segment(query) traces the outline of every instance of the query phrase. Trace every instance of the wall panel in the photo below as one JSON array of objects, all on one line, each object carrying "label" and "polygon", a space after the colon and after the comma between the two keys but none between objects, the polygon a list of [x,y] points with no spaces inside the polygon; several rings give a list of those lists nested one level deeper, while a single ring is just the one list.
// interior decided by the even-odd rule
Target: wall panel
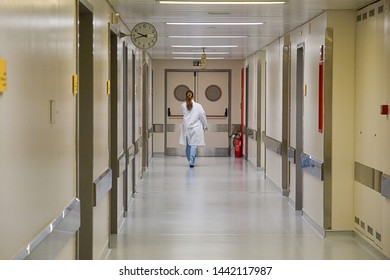
[{"label": "wall panel", "polygon": [[[380,105],[389,103],[389,82],[387,69],[389,68],[389,46],[390,42],[388,32],[390,16],[389,12],[388,1],[379,1],[357,12],[356,33],[357,42],[356,57],[356,105],[355,124],[356,128],[355,135],[355,161],[378,173],[389,174],[389,151],[388,147],[390,131],[388,117],[380,115]],[[360,180],[364,174],[355,174],[355,226],[355,230],[382,249],[385,255],[390,256],[390,243],[389,200],[380,195],[380,190],[368,186],[367,181]],[[377,231],[380,235],[380,241],[376,235]],[[357,217],[361,223],[356,222]],[[368,226],[372,227],[370,231]]]},{"label": "wall panel", "polygon": [[[62,212],[76,195],[75,150],[75,99],[72,93],[70,80],[76,69],[74,36],[75,28],[75,6],[73,1],[62,1],[56,0],[40,1],[39,5],[33,1],[18,1],[6,0],[0,2],[0,57],[7,62],[8,89],[0,98],[0,190],[2,194],[0,198],[0,218],[2,230],[0,234],[0,259],[10,259],[24,246],[32,240],[36,234]],[[75,259],[75,246],[69,250],[64,251],[60,258]],[[52,109],[52,121],[50,117],[50,109]]]}]

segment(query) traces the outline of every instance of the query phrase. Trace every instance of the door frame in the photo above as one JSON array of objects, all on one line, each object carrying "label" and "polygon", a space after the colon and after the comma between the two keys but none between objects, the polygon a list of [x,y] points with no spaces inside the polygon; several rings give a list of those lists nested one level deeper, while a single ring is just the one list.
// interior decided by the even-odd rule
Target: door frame
[{"label": "door frame", "polygon": [[283,96],[282,97],[282,145],[281,149],[282,155],[282,190],[283,196],[289,197],[290,191],[290,167],[289,158],[290,136],[291,118],[290,120],[291,88],[291,47],[290,36],[286,35],[284,38],[283,55],[282,92]]},{"label": "door frame", "polygon": [[296,55],[297,53],[296,78],[296,181],[295,206],[295,210],[302,211],[303,207],[303,171],[301,165],[301,156],[303,152],[304,142],[304,89],[305,85],[304,80],[304,73],[305,69],[304,65],[305,61],[305,43],[301,43],[297,45]]},{"label": "door frame", "polygon": [[241,148],[244,155],[245,160],[248,160],[248,156],[249,146],[248,148],[249,137],[248,133],[249,127],[249,93],[250,73],[250,66],[248,63],[245,68],[245,92],[244,113],[245,117],[244,118],[245,127],[244,125],[244,134],[245,136],[244,139],[242,134],[242,138],[245,140],[242,142],[242,146]]},{"label": "door frame", "polygon": [[132,54],[131,55],[132,59],[131,61],[132,65],[131,82],[131,117],[132,115],[131,124],[131,140],[132,146],[130,150],[129,148],[129,152],[128,159],[129,157],[129,162],[131,162],[131,170],[132,176],[131,174],[132,190],[132,197],[135,197],[136,191],[136,163],[135,156],[138,152],[138,146],[136,145],[135,132],[136,126],[135,115],[136,103],[135,105],[136,95],[136,59],[136,55],[134,50],[132,50]]},{"label": "door frame", "polygon": [[115,31],[111,28],[109,23],[109,79],[110,83],[109,108],[110,125],[109,130],[110,139],[109,144],[110,161],[109,165],[113,173],[112,180],[112,186],[110,198],[110,234],[117,234],[118,232],[118,183],[119,172],[118,155],[118,86],[118,61],[117,57],[118,47],[118,37]]},{"label": "door frame", "polygon": [[122,45],[123,55],[122,53],[123,65],[123,74],[122,72],[123,80],[123,109],[122,107],[123,113],[123,124],[122,122],[123,130],[123,150],[125,154],[125,169],[123,173],[123,201],[124,217],[127,217],[129,206],[129,194],[128,181],[129,183],[128,174],[129,159],[128,152],[129,149],[128,144],[128,116],[129,112],[128,99],[129,99],[128,88],[129,81],[128,80],[128,69],[129,71],[128,62],[128,55],[129,49],[127,43],[123,41]]},{"label": "door frame", "polygon": [[[197,73],[211,73],[215,72],[222,73],[228,73],[228,104],[227,113],[228,123],[227,132],[229,136],[232,132],[231,113],[231,103],[232,81],[232,69],[165,69],[164,86],[164,155],[178,155],[176,154],[171,154],[168,150],[167,144],[168,112],[168,101],[167,103],[168,95],[168,73],[176,73],[180,72],[189,73],[195,73],[195,76],[197,76]],[[228,140],[228,156],[230,156],[231,145],[231,141]],[[197,93],[194,88],[195,95]],[[177,127],[174,129],[178,129]],[[210,127],[209,130],[210,132]],[[226,131],[221,131],[224,132]]]},{"label": "door frame", "polygon": [[77,104],[76,112],[77,116],[76,133],[76,144],[77,192],[78,197],[81,201],[80,208],[81,225],[77,237],[77,259],[92,260],[93,258],[93,171],[94,115],[94,65],[93,42],[94,27],[93,25],[94,11],[93,7],[88,1],[78,0],[76,4],[76,14],[79,23],[76,30],[78,46],[76,52],[76,65],[79,84],[78,85]]}]

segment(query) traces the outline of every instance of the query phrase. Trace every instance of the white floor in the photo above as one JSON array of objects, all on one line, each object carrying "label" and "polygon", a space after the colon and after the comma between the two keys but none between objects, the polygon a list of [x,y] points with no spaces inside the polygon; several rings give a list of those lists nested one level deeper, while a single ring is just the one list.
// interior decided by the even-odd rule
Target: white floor
[{"label": "white floor", "polygon": [[362,260],[379,259],[384,257],[351,233],[329,234],[324,240],[288,203],[288,199],[281,195],[280,189],[264,178],[264,173],[242,159],[230,158],[198,158],[195,168],[189,168],[184,157],[167,157],[159,156],[153,158],[147,172],[137,188],[137,193],[128,215],[116,239],[115,245],[110,252],[108,259],[132,259],[145,260],[149,259],[174,260],[221,260],[258,259],[281,260],[331,260]]}]

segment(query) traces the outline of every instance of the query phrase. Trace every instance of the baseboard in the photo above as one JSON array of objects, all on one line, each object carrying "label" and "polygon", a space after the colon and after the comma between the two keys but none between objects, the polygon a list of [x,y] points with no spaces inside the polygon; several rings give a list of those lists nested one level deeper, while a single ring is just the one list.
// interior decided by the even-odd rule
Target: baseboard
[{"label": "baseboard", "polygon": [[320,237],[325,238],[326,234],[325,230],[319,225],[304,211],[302,211],[302,215],[303,219],[309,223],[313,228],[320,236]]},{"label": "baseboard", "polygon": [[105,245],[100,258],[98,259],[103,260],[107,260],[111,250],[109,247],[109,240],[108,240]]},{"label": "baseboard", "polygon": [[259,167],[250,159],[248,159],[248,163],[254,168],[258,171],[261,172],[265,171],[265,168],[263,167]]},{"label": "baseboard", "polygon": [[355,230],[351,231],[355,238],[359,240],[360,244],[366,248],[368,250],[374,254],[380,259],[385,260],[389,260],[390,258],[390,256],[386,256],[383,252],[383,250],[379,247],[372,241],[360,232],[358,230]]}]

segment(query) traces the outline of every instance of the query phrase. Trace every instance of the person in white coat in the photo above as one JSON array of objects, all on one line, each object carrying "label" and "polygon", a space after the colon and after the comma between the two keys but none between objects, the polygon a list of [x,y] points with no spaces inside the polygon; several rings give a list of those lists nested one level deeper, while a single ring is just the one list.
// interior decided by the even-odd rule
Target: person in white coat
[{"label": "person in white coat", "polygon": [[205,146],[204,131],[206,131],[208,126],[205,112],[201,104],[194,101],[194,93],[189,89],[186,93],[186,101],[181,106],[183,114],[183,122],[180,135],[179,143],[186,146],[185,150],[187,159],[190,167],[194,167],[195,163],[197,148],[199,146]]}]

